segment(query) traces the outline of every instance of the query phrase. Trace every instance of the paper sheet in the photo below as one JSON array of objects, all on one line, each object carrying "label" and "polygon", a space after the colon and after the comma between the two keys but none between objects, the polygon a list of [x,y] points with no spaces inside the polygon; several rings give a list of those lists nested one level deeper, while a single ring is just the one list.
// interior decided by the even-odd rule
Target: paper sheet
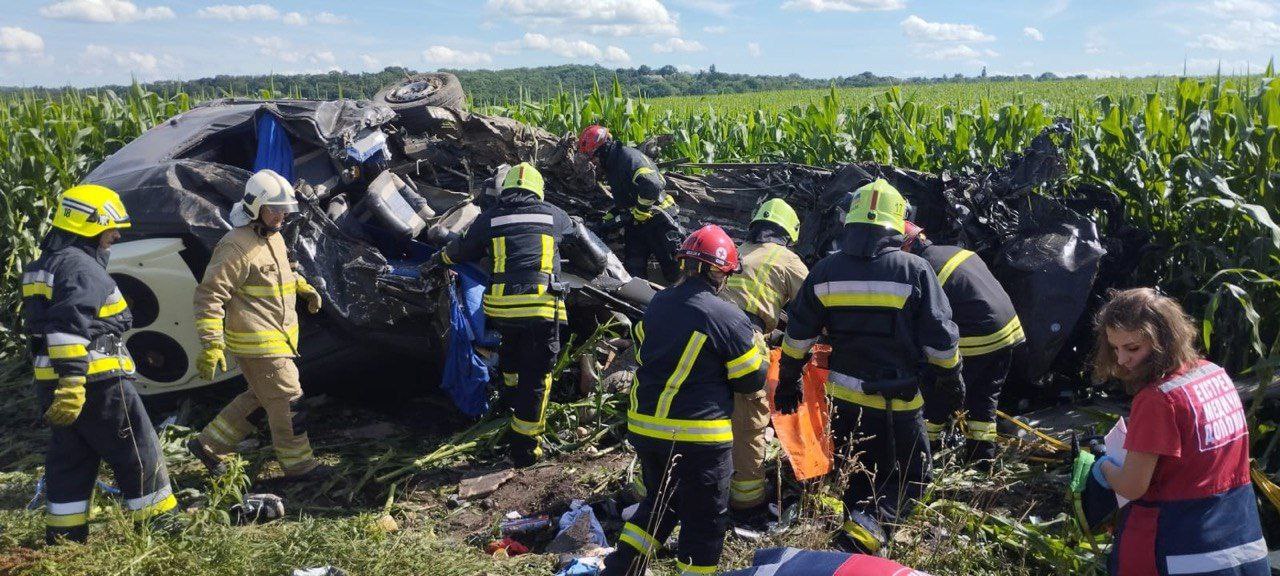
[{"label": "paper sheet", "polygon": [[[1104,443],[1107,451],[1107,455],[1113,457],[1123,465],[1127,452],[1124,447],[1124,443],[1127,436],[1127,426],[1124,418],[1120,418],[1109,432],[1104,436]],[[1119,507],[1122,507],[1130,501],[1122,497],[1117,493],[1116,498]]]}]

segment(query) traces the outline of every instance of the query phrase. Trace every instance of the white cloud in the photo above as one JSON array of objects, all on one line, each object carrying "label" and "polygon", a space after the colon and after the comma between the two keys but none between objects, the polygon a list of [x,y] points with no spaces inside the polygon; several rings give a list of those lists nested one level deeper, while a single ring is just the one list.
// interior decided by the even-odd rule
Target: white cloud
[{"label": "white cloud", "polygon": [[264,37],[256,36],[251,38],[251,42],[258,47],[259,54],[284,63],[295,63],[301,60],[303,56],[301,52],[293,50],[287,41],[277,36],[270,36]]},{"label": "white cloud", "polygon": [[702,32],[710,34],[723,34],[727,32],[727,27],[720,25],[716,25],[714,26],[707,26],[703,27]]},{"label": "white cloud", "polygon": [[336,64],[336,58],[332,51],[327,50],[314,53],[310,58],[315,62],[325,64]]},{"label": "white cloud", "polygon": [[307,18],[298,12],[289,12],[282,17],[283,24],[297,26],[305,26],[308,22]]},{"label": "white cloud", "polygon": [[350,19],[344,16],[340,16],[329,12],[320,12],[314,16],[315,23],[329,25],[338,25],[350,23]]},{"label": "white cloud", "polygon": [[603,59],[606,62],[622,64],[630,62],[632,57],[623,49],[619,47],[610,45],[606,47]]},{"label": "white cloud", "polygon": [[760,45],[755,42],[751,42],[746,45],[748,54],[754,58],[758,58],[762,55],[762,51]]},{"label": "white cloud", "polygon": [[1106,52],[1109,43],[1097,27],[1086,30],[1084,45],[1084,53],[1091,55],[1097,55]]},{"label": "white cloud", "polygon": [[728,16],[733,13],[735,7],[733,3],[721,0],[680,0],[680,4],[686,5],[692,8],[719,16]]},{"label": "white cloud", "polygon": [[781,8],[785,10],[800,10],[816,12],[836,11],[851,12],[900,10],[906,6],[905,0],[788,0],[782,3]]},{"label": "white cloud", "polygon": [[425,61],[438,67],[474,66],[492,63],[492,56],[484,52],[467,52],[440,45],[433,45],[423,51],[422,56]]},{"label": "white cloud", "polygon": [[487,7],[492,14],[510,19],[527,28],[542,30],[550,28],[578,31],[593,35],[610,36],[661,35],[673,36],[680,34],[676,19],[659,0],[579,0],[575,2],[567,2],[563,0],[488,0]]},{"label": "white cloud", "polygon": [[989,49],[976,49],[964,44],[950,46],[944,46],[925,53],[926,57],[939,60],[961,60],[976,61],[983,57],[995,57],[999,54]]},{"label": "white cloud", "polygon": [[1233,20],[1226,27],[1212,33],[1201,34],[1191,43],[1191,47],[1199,47],[1222,51],[1241,51],[1280,44],[1280,25],[1273,21],[1259,20]]},{"label": "white cloud", "polygon": [[203,18],[236,21],[252,20],[269,21],[278,19],[281,15],[276,8],[265,4],[253,4],[251,5],[216,5],[203,8],[197,11],[197,16]]},{"label": "white cloud", "polygon": [[375,69],[379,68],[379,60],[376,58],[368,54],[361,54],[359,58],[366,68]]},{"label": "white cloud", "polygon": [[1034,27],[1024,27],[1022,31],[1024,36],[1038,42],[1044,41],[1044,37],[1041,31]]},{"label": "white cloud", "polygon": [[1265,69],[1266,62],[1252,62],[1242,59],[1234,60],[1208,59],[1192,58],[1187,60],[1185,64],[1187,73],[1193,75],[1211,74],[1216,73],[1219,69],[1226,74],[1234,74],[1255,73]]},{"label": "white cloud", "polygon": [[583,40],[572,40],[535,33],[525,33],[521,39],[507,42],[502,42],[495,44],[494,51],[503,54],[515,54],[523,50],[532,50],[548,52],[569,60],[580,60],[601,61],[605,59],[605,53],[596,45]]},{"label": "white cloud", "polygon": [[686,73],[694,73],[698,71],[698,70],[695,66],[687,64],[677,64],[676,68],[679,72]]},{"label": "white cloud", "polygon": [[141,80],[156,79],[177,71],[181,66],[180,61],[168,54],[157,55],[152,53],[114,48],[91,44],[85,48],[81,58],[81,64],[93,73],[100,74],[110,73],[114,76],[120,76],[127,73]]},{"label": "white cloud", "polygon": [[1052,0],[1046,7],[1043,15],[1047,18],[1055,16],[1064,12],[1070,7],[1070,0]]},{"label": "white cloud", "polygon": [[676,37],[673,37],[664,42],[654,42],[651,47],[654,52],[659,53],[686,52],[696,52],[705,50],[705,46],[697,41],[691,41]]},{"label": "white cloud", "polygon": [[1217,0],[1200,6],[1201,10],[1223,18],[1246,19],[1262,19],[1269,18],[1277,14],[1277,7],[1274,3],[1257,0]]},{"label": "white cloud", "polygon": [[931,42],[986,42],[995,40],[994,36],[985,33],[973,25],[933,22],[929,22],[915,15],[911,15],[900,22],[900,26],[906,35],[913,40]]},{"label": "white cloud", "polygon": [[165,5],[146,8],[140,8],[131,1],[123,0],[63,0],[40,8],[39,13],[46,18],[102,23],[122,23],[143,20],[152,20],[171,19],[175,17],[174,11]]},{"label": "white cloud", "polygon": [[37,34],[18,27],[0,27],[0,58],[12,63],[17,63],[27,58],[41,56],[44,50],[44,39]]}]

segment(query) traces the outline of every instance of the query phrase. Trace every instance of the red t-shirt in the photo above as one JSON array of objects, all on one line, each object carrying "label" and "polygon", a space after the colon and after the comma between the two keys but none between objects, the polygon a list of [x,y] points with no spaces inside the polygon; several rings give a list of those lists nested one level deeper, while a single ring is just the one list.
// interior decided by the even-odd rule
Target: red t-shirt
[{"label": "red t-shirt", "polygon": [[1159,455],[1150,485],[1141,500],[1153,502],[1202,498],[1221,493],[1249,482],[1249,459],[1248,434],[1244,411],[1236,388],[1224,369],[1201,359],[1195,365],[1185,368],[1159,384],[1146,387],[1135,396],[1127,425],[1128,433],[1124,445],[1126,450]]}]

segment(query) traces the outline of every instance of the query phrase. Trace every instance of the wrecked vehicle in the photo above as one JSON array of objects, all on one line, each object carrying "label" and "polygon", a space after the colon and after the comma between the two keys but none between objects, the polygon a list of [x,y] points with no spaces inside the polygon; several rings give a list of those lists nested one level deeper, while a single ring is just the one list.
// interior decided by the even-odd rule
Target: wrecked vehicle
[{"label": "wrecked vehicle", "polygon": [[[191,296],[215,243],[230,227],[225,216],[254,168],[273,167],[298,185],[300,213],[284,230],[300,269],[326,299],[320,317],[303,317],[300,367],[307,378],[328,375],[333,366],[373,365],[386,359],[440,359],[449,334],[446,277],[418,270],[434,251],[463,230],[480,211],[506,167],[525,160],[537,165],[547,179],[546,199],[586,223],[600,222],[611,202],[589,162],[574,153],[572,134],[559,136],[504,118],[438,106],[428,95],[433,85],[450,86],[447,99],[457,100],[453,85],[415,76],[375,101],[222,100],[205,103],[147,132],[96,167],[87,180],[120,191],[135,223],[113,253],[110,269],[135,314],[135,327],[125,340],[139,367],[139,391],[146,396],[208,385],[196,376],[193,360],[199,351],[191,316]],[[1083,380],[1078,364],[1089,347],[1086,314],[1106,290],[1131,272],[1146,237],[1123,227],[1123,211],[1114,196],[1099,190],[1054,191],[1065,166],[1061,154],[1071,126],[1062,120],[1035,139],[1031,147],[999,169],[935,175],[865,162],[826,168],[784,163],[704,165],[666,162],[668,191],[676,197],[685,229],[716,222],[740,240],[755,208],[768,198],[783,197],[801,214],[801,238],[795,251],[811,264],[833,249],[850,192],[874,178],[883,177],[900,189],[917,209],[916,220],[938,241],[963,245],[983,257],[1012,296],[1029,339],[1018,353],[1008,390]],[[568,299],[571,332],[585,336],[610,317],[637,317],[657,287],[627,274],[605,242],[592,242],[594,254],[564,253],[566,279],[574,289]],[[659,149],[663,141],[646,142],[648,153]],[[608,266],[592,266],[593,257],[605,257]]]}]

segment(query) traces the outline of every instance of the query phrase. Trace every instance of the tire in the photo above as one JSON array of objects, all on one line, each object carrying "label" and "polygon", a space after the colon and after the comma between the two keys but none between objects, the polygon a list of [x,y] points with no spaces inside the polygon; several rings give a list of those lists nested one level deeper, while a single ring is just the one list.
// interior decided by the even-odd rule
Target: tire
[{"label": "tire", "polygon": [[465,105],[465,94],[457,77],[449,73],[425,73],[416,74],[385,87],[374,95],[373,102],[391,108],[399,116],[401,124],[411,131],[420,131],[428,129],[431,119],[426,107],[441,107],[461,110]]}]

